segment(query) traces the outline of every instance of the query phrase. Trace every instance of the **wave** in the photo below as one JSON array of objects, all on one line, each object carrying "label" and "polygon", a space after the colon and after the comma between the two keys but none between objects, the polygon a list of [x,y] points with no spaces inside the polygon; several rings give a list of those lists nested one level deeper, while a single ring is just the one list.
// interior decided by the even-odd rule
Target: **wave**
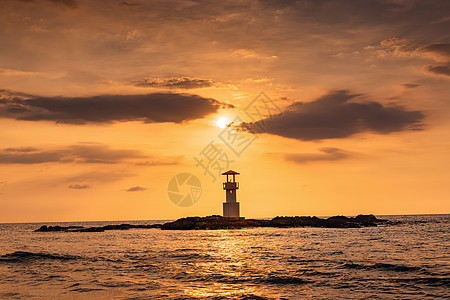
[{"label": "wave", "polygon": [[358,269],[375,270],[392,271],[401,272],[405,272],[418,271],[423,269],[419,267],[400,265],[385,263],[377,263],[369,265],[364,264],[352,263],[346,263],[342,265],[341,264],[341,268],[350,269]]},{"label": "wave", "polygon": [[78,259],[79,257],[68,255],[60,255],[56,254],[31,252],[21,251],[18,251],[11,253],[0,256],[0,262],[23,262],[39,260],[69,260]]},{"label": "wave", "polygon": [[177,258],[183,260],[199,260],[197,259],[204,260],[213,260],[213,258],[212,256],[208,254],[195,253],[192,253],[188,254],[170,254],[166,256],[172,258]]},{"label": "wave", "polygon": [[[256,300],[265,300],[272,299],[274,298],[269,298],[251,293],[242,293],[238,294],[233,294],[231,299],[244,300],[251,300],[249,299]],[[205,297],[205,299],[224,300],[230,299],[230,296],[228,295],[226,296],[211,296]],[[180,298],[183,299],[185,298]]]},{"label": "wave", "polygon": [[303,269],[299,270],[299,273],[303,276],[313,277],[318,276],[329,278],[338,277],[342,274],[336,273],[338,272],[326,271],[321,271],[317,269],[310,268],[308,269]]},{"label": "wave", "polygon": [[0,297],[4,298],[3,297],[5,298],[3,299],[15,297],[19,297],[21,294],[14,292],[9,292],[1,294],[0,293]]},{"label": "wave", "polygon": [[418,278],[409,278],[393,279],[393,281],[398,282],[414,284],[422,284],[434,286],[445,286],[450,288],[450,278],[434,277],[422,277]]},{"label": "wave", "polygon": [[102,288],[74,288],[76,289],[72,289],[69,291],[74,292],[87,293],[91,292],[100,291],[106,290]]},{"label": "wave", "polygon": [[285,276],[271,275],[273,276],[268,276],[264,278],[262,278],[256,283],[276,284],[284,285],[288,284],[292,284],[294,285],[311,283],[312,281],[307,280],[299,277],[293,276]]},{"label": "wave", "polygon": [[187,282],[212,282],[228,284],[244,284],[248,283],[253,284],[262,284],[291,285],[299,285],[304,284],[313,283],[313,281],[303,278],[297,276],[283,275],[243,275],[237,276],[218,273],[209,274],[205,274],[189,273],[183,271],[177,273],[172,276],[173,279],[180,280]]}]

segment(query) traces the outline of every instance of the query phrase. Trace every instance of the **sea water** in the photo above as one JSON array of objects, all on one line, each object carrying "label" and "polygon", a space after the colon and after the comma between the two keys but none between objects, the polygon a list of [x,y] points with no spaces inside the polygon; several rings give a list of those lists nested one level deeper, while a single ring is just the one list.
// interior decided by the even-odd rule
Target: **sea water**
[{"label": "sea water", "polygon": [[[234,230],[163,231],[159,229],[133,229],[122,231],[88,232],[32,232],[44,224],[0,224],[0,299],[254,299],[301,299],[305,298],[324,299],[421,299],[450,298],[450,215],[417,215],[413,216],[379,216],[379,217],[403,222],[399,225],[350,229],[313,228],[254,228]],[[103,226],[109,224],[153,224],[162,222],[150,221],[115,222],[45,223],[51,225]]]}]

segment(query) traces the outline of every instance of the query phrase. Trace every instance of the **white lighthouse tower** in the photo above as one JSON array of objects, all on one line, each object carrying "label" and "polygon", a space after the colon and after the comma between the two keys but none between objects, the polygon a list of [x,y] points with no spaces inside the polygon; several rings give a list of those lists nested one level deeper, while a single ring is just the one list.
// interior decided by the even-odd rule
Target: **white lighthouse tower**
[{"label": "white lighthouse tower", "polygon": [[235,181],[235,175],[239,175],[239,173],[231,170],[228,171],[221,174],[226,176],[226,182],[223,183],[223,189],[226,190],[226,201],[223,205],[223,217],[230,217],[239,218],[240,216],[239,202],[237,202],[236,197],[236,192],[239,187],[239,183]]}]

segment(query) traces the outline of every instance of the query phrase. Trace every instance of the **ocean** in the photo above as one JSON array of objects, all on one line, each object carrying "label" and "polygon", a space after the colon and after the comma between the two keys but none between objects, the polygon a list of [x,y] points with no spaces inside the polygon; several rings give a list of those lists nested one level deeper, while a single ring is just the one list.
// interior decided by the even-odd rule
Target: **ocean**
[{"label": "ocean", "polygon": [[[380,218],[404,222],[399,225],[380,227],[340,229],[320,228],[259,228],[228,230],[166,231],[156,229],[133,229],[121,231],[89,232],[32,232],[44,224],[0,224],[0,299],[305,299],[450,299],[450,215],[415,215],[411,216],[376,216]],[[60,225],[103,226],[109,224],[147,224],[162,223],[155,221],[121,221],[114,222],[45,223],[49,225]]]}]

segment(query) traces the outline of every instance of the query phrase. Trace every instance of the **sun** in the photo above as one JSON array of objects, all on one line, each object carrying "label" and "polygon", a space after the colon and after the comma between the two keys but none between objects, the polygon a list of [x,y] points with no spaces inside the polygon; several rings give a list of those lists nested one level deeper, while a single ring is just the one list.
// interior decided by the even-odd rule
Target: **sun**
[{"label": "sun", "polygon": [[217,127],[221,128],[225,128],[230,122],[226,117],[222,117],[218,119],[217,119],[215,124],[216,124]]}]

